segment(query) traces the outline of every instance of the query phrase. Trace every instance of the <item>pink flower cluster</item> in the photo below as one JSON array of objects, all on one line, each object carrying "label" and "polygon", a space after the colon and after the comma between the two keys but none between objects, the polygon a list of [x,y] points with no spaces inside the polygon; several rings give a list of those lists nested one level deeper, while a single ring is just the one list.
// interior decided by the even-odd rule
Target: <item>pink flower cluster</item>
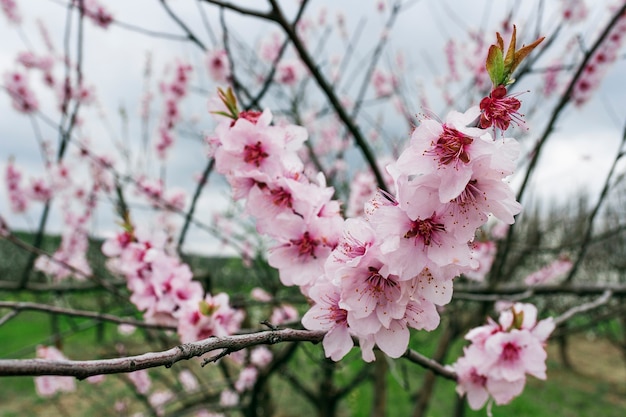
[{"label": "pink flower cluster", "polygon": [[581,22],[587,17],[588,13],[588,9],[585,3],[585,0],[561,0],[561,5],[563,20],[566,22],[573,24]]},{"label": "pink flower cluster", "polygon": [[155,180],[144,177],[140,177],[136,184],[137,192],[145,197],[151,203],[154,208],[158,208],[166,210],[183,210],[185,206],[187,197],[185,191],[181,189],[177,189],[165,190],[161,180]]},{"label": "pink flower cluster", "polygon": [[[95,207],[95,194],[91,193],[87,198],[85,204],[85,210],[82,215],[78,215],[69,208],[67,203],[65,208],[64,225],[60,246],[51,257],[44,255],[39,256],[35,262],[34,267],[38,270],[43,272],[53,277],[57,282],[72,276],[79,280],[85,280],[92,272],[87,256],[89,244],[88,222],[91,218]],[[75,274],[74,270],[81,271]],[[68,268],[69,265],[72,269]]]},{"label": "pink flower cluster", "polygon": [[158,129],[159,135],[156,145],[157,153],[160,159],[165,159],[167,150],[174,144],[174,137],[173,130],[176,125],[181,119],[181,114],[179,108],[180,102],[187,94],[189,86],[190,75],[193,69],[191,65],[180,62],[176,64],[175,73],[172,82],[162,82],[159,86],[165,102],[165,106]]},{"label": "pink flower cluster", "polygon": [[352,336],[358,337],[365,361],[374,359],[371,347],[375,344],[391,357],[399,357],[407,350],[409,338],[409,328],[431,330],[438,326],[440,318],[435,307],[447,304],[451,299],[453,278],[478,266],[471,253],[469,245],[477,228],[484,224],[490,213],[510,224],[520,208],[504,178],[512,173],[518,145],[511,139],[495,140],[483,129],[466,127],[477,120],[479,109],[474,108],[463,114],[452,112],[445,123],[427,119],[413,132],[409,146],[387,170],[392,174],[396,187],[396,196],[380,193],[366,205],[365,218],[349,219],[345,222],[342,239],[325,264],[326,283],[310,290],[309,295],[317,304],[302,318],[306,328],[330,331],[323,340],[327,355],[337,361],[352,348]]},{"label": "pink flower cluster", "polygon": [[15,166],[11,158],[7,164],[5,176],[11,210],[16,213],[22,213],[26,211],[28,206],[28,200],[25,191],[21,186],[22,173]]},{"label": "pink flower cluster", "polygon": [[[72,377],[46,376],[40,376],[34,378],[36,390],[38,395],[44,397],[48,397],[52,396],[57,392],[72,392],[76,390],[76,379]],[[67,359],[58,349],[52,346],[38,346],[36,350],[36,358],[48,360],[63,361]]]},{"label": "pink flower cluster", "polygon": [[232,334],[239,330],[243,317],[243,313],[230,307],[228,295],[221,293],[214,296],[204,293],[201,283],[193,280],[191,269],[176,257],[169,255],[164,248],[164,239],[148,238],[141,233],[125,231],[105,241],[101,250],[109,259],[109,268],[125,277],[131,294],[130,300],[139,310],[144,312],[144,317],[148,322],[173,325],[177,325],[179,337],[183,343],[195,341],[212,336],[224,336]]},{"label": "pink flower cluster", "polygon": [[236,199],[246,198],[246,212],[256,218],[258,231],[275,239],[277,243],[269,250],[269,264],[278,269],[282,283],[288,285],[311,286],[323,273],[324,262],[339,240],[343,220],[339,213],[339,202],[331,200],[334,190],[326,186],[323,176],[319,176],[316,183],[307,179],[303,172],[303,163],[297,154],[308,134],[302,127],[292,125],[270,126],[272,114],[267,110],[261,114],[257,112],[241,112],[237,121],[226,120],[217,127],[214,143],[218,144],[215,154],[216,170],[227,178],[233,189]]},{"label": "pink flower cluster", "polygon": [[10,22],[16,24],[22,23],[21,22],[22,17],[17,7],[16,0],[0,0],[0,7],[9,21]]},{"label": "pink flower cluster", "polygon": [[217,171],[225,175],[234,190],[235,199],[247,198],[246,211],[257,219],[257,230],[273,238],[278,243],[269,250],[268,263],[278,269],[283,285],[297,285],[315,303],[301,320],[307,329],[327,331],[323,344],[327,356],[338,361],[353,347],[352,337],[358,337],[365,361],[374,359],[372,348],[376,345],[391,357],[400,357],[408,348],[409,328],[432,330],[440,324],[436,306],[447,304],[451,299],[453,278],[478,266],[471,253],[470,244],[476,231],[492,214],[507,223],[512,223],[520,208],[509,186],[502,180],[513,172],[518,151],[517,144],[513,139],[494,140],[486,130],[467,126],[477,123],[481,111],[477,106],[464,114],[452,112],[445,123],[427,119],[413,132],[409,146],[389,169],[398,193],[394,196],[381,192],[366,204],[365,217],[342,220],[337,201],[331,200],[333,192],[320,177],[316,185],[302,174],[302,161],[294,154],[306,138],[306,132],[296,126],[270,126],[270,111],[252,114],[243,111],[235,121],[225,121],[217,127],[214,143],[219,144],[215,153]]},{"label": "pink flower cluster", "polygon": [[482,241],[475,240],[477,241],[472,242],[471,247],[472,256],[478,263],[477,267],[472,270],[464,272],[464,276],[469,279],[479,282],[483,282],[487,274],[491,269],[497,250],[496,243],[490,240]]},{"label": "pink flower cluster", "polygon": [[[89,223],[96,207],[99,193],[111,190],[110,179],[102,164],[109,164],[106,158],[92,155],[94,159],[86,159],[90,173],[90,183],[85,184],[83,180],[85,176],[79,174],[79,166],[73,166],[71,170],[65,163],[47,163],[45,173],[40,177],[31,177],[29,184],[23,184],[22,174],[12,159],[8,160],[6,171],[6,181],[11,209],[17,213],[25,213],[33,202],[46,203],[55,198],[62,201],[63,226],[60,245],[52,256],[42,255],[37,258],[34,267],[59,281],[72,276],[79,280],[83,280],[93,272],[86,257],[89,244]],[[49,151],[48,145],[44,143],[44,152]],[[80,157],[86,156],[80,151]]]},{"label": "pink flower cluster", "polygon": [[572,261],[566,256],[562,256],[552,262],[527,276],[524,281],[525,284],[530,286],[550,283],[557,278],[569,272],[573,265]]},{"label": "pink flower cluster", "polygon": [[555,327],[551,317],[537,322],[537,310],[533,305],[517,303],[501,312],[498,323],[491,320],[486,325],[473,329],[465,336],[472,344],[464,349],[464,355],[451,367],[458,373],[457,392],[461,395],[466,395],[470,407],[475,410],[482,408],[490,397],[499,405],[508,403],[523,391],[527,374],[542,379],[546,379],[546,357],[545,344],[548,337]]},{"label": "pink flower cluster", "polygon": [[211,78],[218,84],[229,84],[231,76],[230,62],[226,50],[222,49],[215,49],[207,53],[206,62],[207,69]]},{"label": "pink flower cluster", "polygon": [[574,103],[578,106],[585,104],[590,98],[595,90],[598,88],[612,64],[617,60],[626,35],[626,16],[623,15],[612,29],[608,36],[600,46],[594,53],[584,69],[582,74],[573,87],[572,96]]},{"label": "pink flower cluster", "polygon": [[113,16],[101,3],[96,0],[74,0],[74,5],[77,7],[82,7],[82,10],[85,16],[91,20],[95,24],[105,29],[113,22]]},{"label": "pink flower cluster", "polygon": [[12,100],[12,105],[15,110],[22,113],[28,114],[36,112],[39,108],[39,103],[34,93],[28,84],[28,80],[25,74],[15,71],[17,72],[9,72],[4,74],[5,87]]},{"label": "pink flower cluster", "polygon": [[392,95],[397,89],[399,84],[397,78],[392,74],[390,74],[385,71],[377,69],[373,72],[371,81],[375,91],[376,97],[380,98]]}]

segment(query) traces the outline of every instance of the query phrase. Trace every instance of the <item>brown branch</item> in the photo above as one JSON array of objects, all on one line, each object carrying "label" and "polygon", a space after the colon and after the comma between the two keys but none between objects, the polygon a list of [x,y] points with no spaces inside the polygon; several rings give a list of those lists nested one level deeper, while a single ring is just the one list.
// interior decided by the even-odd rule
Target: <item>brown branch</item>
[{"label": "brown branch", "polygon": [[273,8],[271,15],[271,19],[280,25],[283,30],[291,40],[293,45],[296,49],[302,61],[308,69],[322,91],[347,129],[353,137],[358,147],[375,175],[378,187],[386,191],[386,184],[376,162],[376,158],[367,143],[359,128],[342,105],[333,88],[320,71],[297,34],[294,28],[288,22],[276,0],[269,0]]},{"label": "brown branch", "polygon": [[267,12],[263,12],[238,6],[229,2],[216,0],[201,0],[207,3],[221,7],[241,14],[243,15],[252,16],[264,19],[272,20],[271,13]]},{"label": "brown branch", "polygon": [[607,303],[611,298],[613,294],[611,290],[606,290],[601,297],[591,302],[575,306],[568,310],[553,320],[556,326],[560,326],[572,317],[577,314],[589,311],[597,308]]},{"label": "brown branch", "polygon": [[206,185],[209,176],[213,169],[215,163],[215,159],[211,158],[204,170],[196,188],[193,196],[191,204],[189,209],[185,215],[185,219],[179,238],[176,249],[178,254],[180,255],[185,238],[196,208],[200,196],[203,189]]},{"label": "brown branch", "polygon": [[457,381],[457,373],[447,368],[436,361],[423,355],[416,351],[410,349],[402,356],[412,362],[417,364],[429,370],[442,377],[453,381]]},{"label": "brown branch", "polygon": [[621,296],[620,297],[626,296],[626,285],[623,284],[619,285],[610,284],[604,285],[559,285],[542,285],[531,287],[523,285],[511,285],[503,287],[491,288],[484,286],[460,285],[455,286],[454,299],[471,299],[469,298],[463,298],[469,295],[499,295],[504,296],[509,295],[520,295],[531,291],[533,296],[544,295],[559,295],[568,294],[582,296],[599,295],[603,294],[607,291],[611,291],[613,297]]},{"label": "brown branch", "polygon": [[[0,291],[21,292],[56,292],[60,293],[69,292],[85,292],[102,290],[103,285],[91,282],[57,284],[35,283],[28,283],[25,287],[21,287],[14,281],[0,280]],[[107,281],[111,287],[122,287],[127,285],[125,281],[118,280],[120,281]]]},{"label": "brown branch", "polygon": [[[125,318],[103,313],[65,308],[35,303],[25,302],[0,301],[0,308],[6,308],[11,309],[15,312],[24,311],[39,311],[62,315],[77,317],[90,318],[98,320],[121,324],[129,324],[138,327],[171,330],[176,330],[176,326],[172,326],[149,323],[131,318]],[[0,320],[0,325],[3,323]]]},{"label": "brown branch", "polygon": [[160,0],[161,3],[166,12],[178,25],[186,34],[188,39],[199,47],[201,50],[206,51],[207,49],[203,42],[199,40],[187,25],[175,14],[167,4],[165,0]]},{"label": "brown branch", "polygon": [[82,379],[95,375],[125,373],[162,366],[170,367],[177,362],[197,357],[212,351],[226,349],[233,352],[250,347],[263,344],[274,344],[284,342],[308,342],[317,343],[321,341],[325,334],[325,332],[288,329],[269,331],[224,337],[213,337],[201,341],[180,345],[165,351],[145,353],[141,355],[101,360],[75,361],[70,360],[62,361],[35,359],[15,360],[17,359],[0,360],[0,376],[31,376],[46,375],[71,376]]}]

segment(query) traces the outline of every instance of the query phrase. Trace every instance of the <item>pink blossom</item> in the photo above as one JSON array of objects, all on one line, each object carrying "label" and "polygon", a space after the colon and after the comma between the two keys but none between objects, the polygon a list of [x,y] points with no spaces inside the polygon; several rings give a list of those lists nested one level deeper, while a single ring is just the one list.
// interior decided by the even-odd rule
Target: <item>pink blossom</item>
[{"label": "pink blossom", "polygon": [[225,407],[229,407],[236,406],[239,402],[239,396],[236,392],[229,389],[226,389],[221,392],[220,396],[220,400],[219,402],[221,406]]},{"label": "pink blossom", "polygon": [[[396,181],[402,176],[419,176],[429,174],[435,175],[441,179],[438,189],[441,204],[459,196],[471,178],[475,161],[479,161],[484,157],[491,155],[496,151],[496,144],[483,129],[465,127],[477,119],[479,115],[479,108],[472,108],[465,113],[451,112],[444,124],[428,119],[423,121],[411,136],[410,146],[401,154],[396,163],[387,168]],[[398,190],[398,199],[403,206],[407,203],[402,194],[402,190]]]},{"label": "pink blossom", "polygon": [[86,380],[88,383],[95,384],[99,384],[103,382],[105,380],[106,376],[104,375],[96,375],[86,378]]},{"label": "pink blossom", "polygon": [[354,345],[348,328],[347,315],[347,311],[339,306],[341,296],[339,288],[329,283],[324,283],[317,285],[310,290],[309,296],[315,303],[302,318],[302,323],[304,327],[310,330],[319,330],[327,332],[323,340],[325,355],[335,361],[337,361],[344,357],[351,349]]},{"label": "pink blossom", "polygon": [[458,360],[454,365],[454,370],[458,376],[456,391],[461,396],[467,394],[467,399],[470,406],[473,410],[477,410],[483,407],[489,398],[489,393],[487,390],[487,377],[478,372],[475,364],[471,363],[472,357],[467,355],[467,350],[466,355],[458,359]]},{"label": "pink blossom", "polygon": [[474,241],[471,245],[471,252],[472,258],[478,262],[478,266],[463,273],[465,277],[478,282],[483,282],[487,273],[491,270],[491,267],[495,258],[496,250],[497,248],[495,242],[491,241]]},{"label": "pink blossom", "polygon": [[[72,377],[46,376],[39,376],[34,378],[37,394],[43,397],[48,397],[53,395],[58,392],[71,392],[76,390],[76,380]],[[37,347],[36,356],[40,359],[55,361],[67,361],[67,358],[56,348],[52,346],[40,346]]]},{"label": "pink blossom", "polygon": [[253,349],[250,354],[250,363],[257,367],[257,368],[262,369],[269,365],[273,359],[273,355],[270,349],[264,346],[260,346]]},{"label": "pink blossom", "polygon": [[161,82],[160,89],[164,97],[164,107],[159,124],[158,133],[158,140],[155,145],[159,158],[164,159],[167,155],[167,151],[173,144],[175,139],[172,131],[181,118],[179,107],[181,100],[187,95],[191,74],[193,67],[183,62],[176,62],[173,77],[168,81]]},{"label": "pink blossom", "polygon": [[204,299],[198,302],[189,302],[181,306],[181,311],[177,313],[178,321],[178,333],[182,343],[192,342],[205,339],[214,336],[219,337],[231,335],[239,330],[243,319],[243,313],[230,307],[228,294],[220,293],[212,297],[208,293]]},{"label": "pink blossom", "polygon": [[93,273],[87,258],[87,252],[89,245],[88,231],[86,227],[86,222],[91,216],[92,212],[91,207],[87,206],[84,214],[80,216],[73,212],[68,210],[64,219],[65,227],[61,237],[61,243],[59,247],[51,257],[44,255],[39,256],[35,262],[34,268],[51,276],[58,282],[72,276],[78,280],[84,280]]},{"label": "pink blossom", "polygon": [[276,78],[276,82],[289,86],[294,86],[299,82],[303,75],[304,69],[300,61],[296,60],[286,60],[280,62],[277,67]]},{"label": "pink blossom", "polygon": [[276,32],[261,40],[261,44],[259,49],[260,53],[260,57],[267,62],[274,62],[277,58],[279,56],[279,52],[281,48],[282,43],[281,36]]},{"label": "pink blossom", "polygon": [[507,96],[507,89],[503,86],[498,86],[491,92],[489,96],[482,99],[480,103],[480,108],[482,112],[480,120],[480,127],[484,129],[493,126],[504,131],[507,130],[511,122],[520,125],[524,123],[521,115],[518,111],[522,103],[513,96]]},{"label": "pink blossom", "polygon": [[308,218],[318,213],[331,200],[334,190],[330,188],[324,188],[312,183],[283,177],[269,184],[263,183],[258,183],[251,187],[246,204],[246,212],[257,219],[257,231],[273,235],[274,220],[280,215],[291,215],[296,214],[303,217]]},{"label": "pink blossom", "polygon": [[532,273],[525,278],[524,281],[526,285],[533,285],[546,284],[551,282],[557,278],[569,272],[573,265],[572,261],[568,257],[564,256],[555,260],[549,264]]},{"label": "pink blossom", "polygon": [[22,213],[26,211],[28,206],[28,199],[26,198],[27,194],[21,184],[22,173],[14,164],[13,160],[11,158],[6,166],[5,179],[8,191],[11,210],[16,213]]},{"label": "pink blossom", "polygon": [[254,124],[245,119],[238,119],[234,126],[225,131],[221,132],[220,138],[221,146],[215,151],[216,165],[216,170],[226,176],[250,179],[267,183],[272,179],[281,177],[287,172],[300,172],[303,164],[291,149],[295,145],[289,141],[296,140],[298,147],[306,137],[306,132],[300,129],[288,130],[273,126],[263,126],[258,123]]},{"label": "pink blossom", "polygon": [[32,200],[41,202],[45,202],[51,199],[53,194],[53,190],[44,179],[31,179],[31,183],[29,188],[27,192]]},{"label": "pink blossom", "polygon": [[22,113],[29,114],[36,112],[39,108],[39,103],[34,93],[28,84],[27,78],[25,74],[18,72],[8,72],[4,74],[5,86],[12,100],[12,105],[15,110]]},{"label": "pink blossom", "polygon": [[251,290],[251,295],[252,299],[263,302],[270,302],[273,298],[270,294],[263,289],[259,287],[256,287]]},{"label": "pink blossom", "polygon": [[151,387],[151,380],[147,370],[143,369],[126,374],[128,378],[133,384],[138,393],[143,394],[147,394]]},{"label": "pink blossom", "polygon": [[611,66],[617,61],[618,53],[622,46],[626,35],[626,18],[622,15],[616,25],[614,26],[606,39],[594,53],[589,60],[581,75],[574,85],[572,92],[572,100],[577,106],[581,106],[587,102],[594,92],[600,85]]},{"label": "pink blossom", "polygon": [[148,401],[155,410],[158,416],[164,415],[164,408],[165,404],[169,402],[175,398],[174,394],[170,391],[166,389],[167,390],[160,390],[153,393],[148,397]]},{"label": "pink blossom", "polygon": [[230,67],[230,62],[226,50],[222,49],[216,49],[207,53],[206,62],[207,67],[210,77],[216,82],[222,84],[226,84],[230,83],[231,76]]},{"label": "pink blossom", "polygon": [[[434,213],[426,218],[418,218],[413,220],[397,206],[388,206],[377,209],[369,219],[380,240],[381,249],[390,268],[390,272],[399,276],[401,280],[409,279],[419,274],[424,268],[428,267],[431,273],[438,278],[442,278],[448,275],[443,268],[450,266],[470,266],[471,262],[469,248],[466,242],[460,241],[450,231],[455,220],[447,214]],[[456,275],[459,271],[454,271],[451,277]]]},{"label": "pink blossom", "polygon": [[388,74],[380,69],[376,69],[372,75],[371,81],[374,87],[375,93],[377,97],[385,97],[390,95],[394,92],[396,85],[396,81],[393,76]]},{"label": "pink blossom", "polygon": [[545,360],[547,355],[540,341],[533,337],[529,331],[514,329],[507,333],[503,332],[496,333],[485,341],[483,361],[480,365],[480,369],[483,374],[488,373],[496,378],[511,381],[522,379],[526,373],[530,374],[541,379],[546,379],[546,372]]},{"label": "pink blossom", "polygon": [[288,304],[282,304],[273,309],[272,314],[270,318],[270,322],[274,325],[279,325],[292,322],[298,320],[299,314],[297,310],[292,306]]},{"label": "pink blossom", "polygon": [[309,219],[304,219],[295,215],[279,217],[281,235],[277,244],[270,249],[268,259],[269,264],[279,270],[281,282],[285,285],[311,285],[324,273],[323,268],[327,257],[336,246],[338,241],[342,222],[341,218],[337,216],[328,218],[313,217]]},{"label": "pink blossom", "polygon": [[458,376],[457,392],[461,395],[467,394],[470,405],[473,409],[480,409],[490,396],[499,404],[506,404],[523,391],[527,374],[542,379],[546,378],[546,368],[545,361],[547,356],[544,345],[547,337],[555,327],[551,318],[537,322],[537,309],[531,304],[516,303],[511,306],[505,306],[497,323],[490,319],[488,324],[471,330],[465,337],[473,343],[464,349],[464,355],[453,366]]},{"label": "pink blossom", "polygon": [[14,24],[20,24],[22,19],[20,12],[17,7],[16,0],[0,0],[0,7],[9,21]]},{"label": "pink blossom", "polygon": [[187,369],[183,369],[178,375],[178,379],[181,384],[186,392],[193,392],[198,391],[200,387],[199,383],[197,379],[191,371]]},{"label": "pink blossom", "polygon": [[545,73],[544,78],[543,94],[548,97],[555,96],[553,95],[558,94],[559,84],[559,80],[561,61],[556,59],[547,69]]},{"label": "pink blossom", "polygon": [[237,380],[234,385],[235,389],[240,393],[241,393],[253,387],[256,382],[258,374],[258,369],[253,366],[247,366],[240,371],[239,376]]},{"label": "pink blossom", "polygon": [[371,172],[367,171],[365,172],[357,172],[352,179],[350,186],[350,194],[347,206],[348,206],[346,214],[349,217],[356,217],[364,215],[364,204],[374,195],[377,190],[374,176]]},{"label": "pink blossom", "polygon": [[135,326],[128,324],[121,324],[117,326],[117,330],[119,334],[126,336],[132,335],[137,329]]},{"label": "pink blossom", "polygon": [[374,246],[376,241],[376,235],[370,224],[362,218],[350,218],[345,220],[341,237],[336,248],[328,258],[325,265],[326,272],[331,279],[335,279],[336,275],[341,273],[342,269],[348,267],[353,268],[358,266],[368,253],[368,250]]},{"label": "pink blossom", "polygon": [[587,7],[584,0],[561,0],[561,4],[563,20],[569,23],[573,24],[578,23],[582,21],[587,17],[588,11]]},{"label": "pink blossom", "polygon": [[96,25],[105,29],[112,23],[113,19],[111,13],[107,10],[96,0],[74,0],[75,6],[82,7],[82,10],[86,17],[88,17]]}]

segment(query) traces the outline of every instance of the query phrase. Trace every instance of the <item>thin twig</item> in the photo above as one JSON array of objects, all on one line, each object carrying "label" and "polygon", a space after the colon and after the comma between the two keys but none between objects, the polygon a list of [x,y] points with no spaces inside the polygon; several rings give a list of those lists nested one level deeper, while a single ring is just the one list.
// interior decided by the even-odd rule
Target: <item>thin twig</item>
[{"label": "thin twig", "polygon": [[457,381],[457,373],[449,369],[437,362],[423,355],[416,351],[410,349],[402,356],[405,358],[414,363],[418,364],[427,369],[442,377],[453,381]]},{"label": "thin twig", "polygon": [[367,143],[359,128],[347,112],[336,95],[332,87],[319,70],[313,59],[295,31],[286,19],[281,9],[276,0],[269,0],[273,8],[272,13],[272,19],[280,25],[283,30],[291,40],[299,55],[302,61],[308,69],[329,101],[339,117],[353,137],[357,145],[370,167],[376,178],[378,187],[383,190],[387,188],[381,172],[376,163],[376,158]]},{"label": "thin twig", "polygon": [[581,313],[589,311],[597,308],[607,303],[611,298],[613,294],[611,290],[606,290],[602,296],[595,300],[591,302],[575,306],[568,310],[553,320],[557,327],[561,325],[575,315]]},{"label": "thin twig", "polygon": [[[68,316],[88,318],[120,324],[128,324],[137,327],[158,329],[165,330],[176,330],[176,326],[156,324],[130,318],[125,318],[103,313],[65,308],[29,302],[22,302],[0,301],[0,308],[7,308],[11,309],[16,313],[23,311],[40,311],[55,314]],[[0,325],[2,325],[3,321],[0,321]]]},{"label": "thin twig", "polygon": [[199,39],[183,21],[174,13],[165,0],[160,0],[161,5],[162,5],[166,12],[178,25],[186,34],[188,39],[198,46],[202,51],[206,51],[207,49],[203,42]]}]

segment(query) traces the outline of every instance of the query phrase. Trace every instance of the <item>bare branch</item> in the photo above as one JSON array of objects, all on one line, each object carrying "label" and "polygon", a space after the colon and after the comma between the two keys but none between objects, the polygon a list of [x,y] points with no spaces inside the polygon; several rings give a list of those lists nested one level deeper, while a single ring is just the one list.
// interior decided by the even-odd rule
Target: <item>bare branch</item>
[{"label": "bare branch", "polygon": [[269,0],[273,7],[272,17],[281,26],[283,30],[291,40],[299,55],[302,61],[311,73],[314,78],[341,120],[354,139],[375,176],[379,188],[386,190],[386,185],[382,175],[377,165],[375,156],[374,155],[357,125],[340,102],[332,86],[321,73],[313,60],[304,44],[301,41],[294,28],[289,24],[276,0]]},{"label": "bare branch", "polygon": [[485,286],[459,285],[455,286],[454,298],[463,299],[471,299],[465,297],[470,294],[511,296],[515,295],[519,296],[529,291],[535,296],[542,295],[555,295],[568,294],[582,296],[586,296],[603,294],[607,291],[611,292],[613,296],[626,296],[626,285],[616,285],[612,284],[602,285],[591,284],[587,285],[562,285],[541,285],[530,288],[524,285],[513,285],[495,288],[489,288]]},{"label": "bare branch", "polygon": [[591,302],[575,306],[553,320],[556,326],[560,326],[572,317],[577,314],[589,311],[597,308],[605,304],[610,300],[612,295],[613,295],[612,291],[608,290],[603,293],[603,295],[595,300]]},{"label": "bare branch", "polygon": [[[149,323],[131,318],[124,318],[108,314],[94,312],[90,311],[78,310],[28,302],[22,302],[0,301],[0,308],[9,308],[16,312],[29,310],[34,311],[39,311],[69,316],[89,318],[104,321],[121,324],[129,324],[138,327],[159,329],[168,330],[176,330],[176,326],[172,326]],[[0,325],[4,323],[0,319]]]},{"label": "bare branch", "polygon": [[167,13],[179,26],[187,35],[187,38],[199,47],[201,50],[206,51],[207,49],[203,42],[198,39],[198,38],[184,22],[175,14],[167,4],[165,0],[160,0],[163,7]]},{"label": "bare branch", "polygon": [[37,359],[15,360],[16,359],[0,360],[0,376],[31,376],[46,375],[71,376],[81,379],[96,375],[134,372],[138,370],[163,366],[170,367],[177,362],[194,358],[215,350],[227,349],[231,352],[262,344],[274,344],[284,342],[308,342],[319,343],[326,333],[319,331],[314,331],[287,329],[275,331],[269,331],[224,337],[213,337],[201,341],[180,345],[165,351],[145,353],[141,355],[101,360],[79,361],[60,361]]},{"label": "bare branch", "polygon": [[457,373],[447,368],[436,361],[425,356],[416,351],[410,349],[402,356],[405,358],[414,363],[418,364],[427,369],[442,377],[453,381],[457,381]]},{"label": "bare branch", "polygon": [[272,14],[269,12],[262,12],[255,10],[242,7],[235,5],[229,2],[217,0],[201,0],[207,3],[221,7],[244,15],[257,17],[263,19],[269,20],[273,20]]}]

